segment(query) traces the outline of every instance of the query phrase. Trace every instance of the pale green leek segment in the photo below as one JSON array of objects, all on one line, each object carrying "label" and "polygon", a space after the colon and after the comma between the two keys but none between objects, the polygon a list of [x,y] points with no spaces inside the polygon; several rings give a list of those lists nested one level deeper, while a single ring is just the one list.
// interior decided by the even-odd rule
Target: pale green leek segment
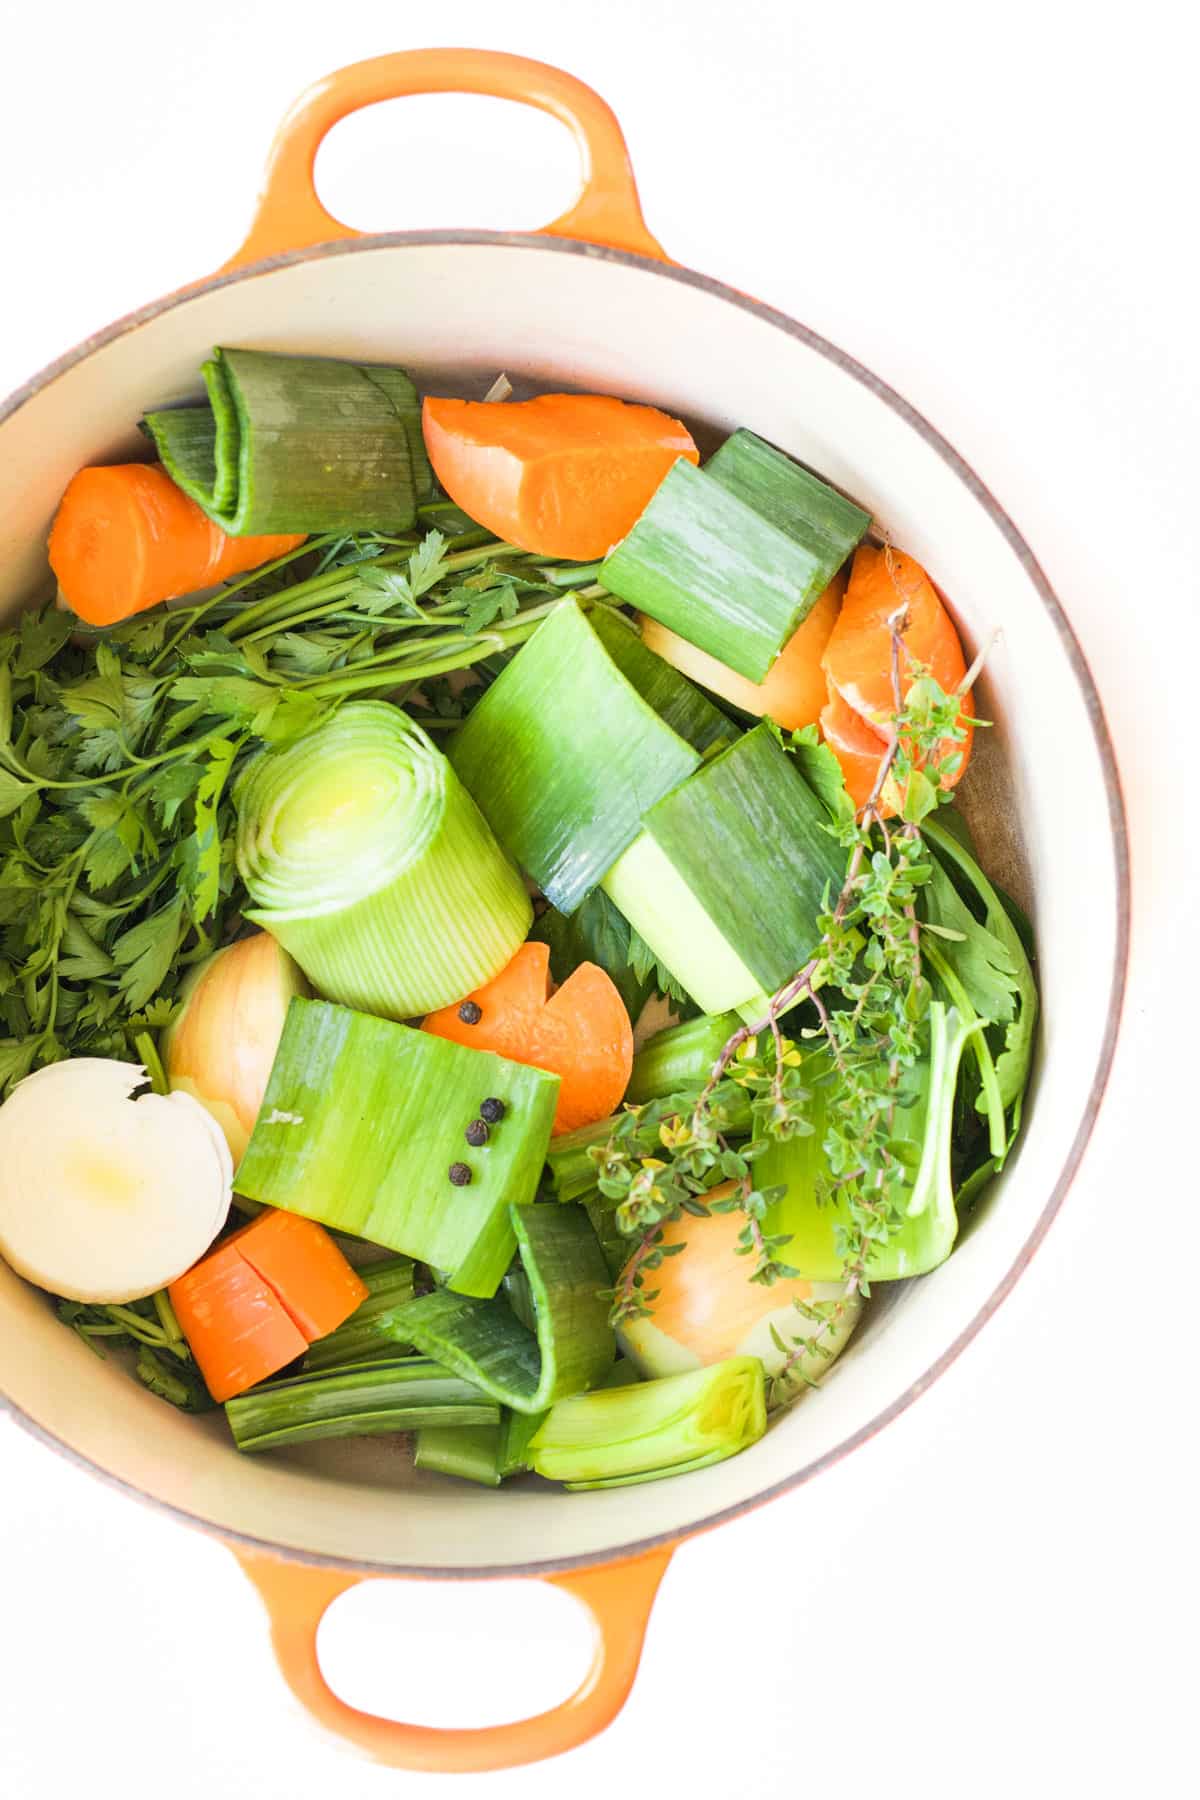
[{"label": "pale green leek segment", "polygon": [[571,1486],[622,1485],[682,1472],[733,1456],[761,1438],[767,1426],[763,1366],[757,1357],[735,1357],[708,1368],[625,1387],[575,1396],[553,1405],[534,1438],[529,1452],[536,1473]]},{"label": "pale green leek segment", "polygon": [[[531,1202],[542,1174],[560,1084],[559,1077],[404,1026],[326,1003],[293,999],[262,1106],[237,1178],[240,1192],[428,1263],[443,1272],[460,1293],[483,1297],[494,1294],[517,1247],[509,1208]],[[463,1133],[488,1098],[502,1102],[504,1115],[481,1148],[467,1146]],[[406,1307],[388,1314],[389,1331],[407,1343]],[[455,1164],[464,1165],[471,1179],[458,1186],[449,1175]]]},{"label": "pale green leek segment", "polygon": [[[700,752],[664,720],[622,670],[575,602],[569,599],[556,606],[483,697],[450,745],[450,761],[504,848],[530,876],[560,913],[571,914],[636,836],[645,812],[700,765]],[[704,733],[703,715],[681,705],[674,713],[676,724]]]},{"label": "pale green leek segment", "polygon": [[669,971],[708,1014],[737,1011],[749,1021],[766,1012],[766,998],[797,972],[819,942],[818,919],[830,894],[842,885],[844,858],[827,829],[827,814],[768,724],[756,726],[647,812],[642,833],[603,879],[605,891]]},{"label": "pale green leek segment", "polygon": [[410,1342],[518,1413],[539,1413],[560,1397],[594,1386],[611,1366],[617,1351],[609,1318],[609,1270],[591,1225],[581,1209],[550,1204],[513,1208],[512,1223],[532,1302],[536,1333],[520,1322],[506,1298],[468,1299],[445,1288],[417,1299],[404,1309],[400,1323]]},{"label": "pale green leek segment", "polygon": [[723,1047],[738,1029],[740,1020],[733,1012],[711,1015],[706,1013],[657,1033],[646,1041],[635,1055],[625,1098],[626,1105],[638,1105],[695,1087],[703,1088]]},{"label": "pale green leek segment", "polygon": [[[782,489],[782,507],[763,512],[739,479],[729,480],[728,462],[742,463],[744,451],[735,438],[702,470],[681,459],[674,464],[628,535],[609,553],[599,579],[613,593],[754,682],[761,681],[864,531],[868,516],[852,509],[862,523],[853,531],[832,529],[830,499],[843,509],[849,504],[777,451],[767,486]],[[757,470],[752,488],[761,485]]]},{"label": "pale green leek segment", "polygon": [[443,1425],[498,1425],[500,1414],[495,1403],[457,1375],[422,1357],[356,1365],[350,1369],[299,1375],[263,1384],[226,1403],[226,1415],[238,1449],[250,1452],[313,1441],[390,1433]]},{"label": "pale green leek segment", "polygon": [[409,715],[383,700],[350,701],[305,737],[277,750],[265,750],[249,765],[237,788],[237,865],[253,902],[245,915],[275,935],[322,996],[394,1020],[424,1015],[485,984],[509,962],[529,930],[533,912],[524,885],[446,759]]}]

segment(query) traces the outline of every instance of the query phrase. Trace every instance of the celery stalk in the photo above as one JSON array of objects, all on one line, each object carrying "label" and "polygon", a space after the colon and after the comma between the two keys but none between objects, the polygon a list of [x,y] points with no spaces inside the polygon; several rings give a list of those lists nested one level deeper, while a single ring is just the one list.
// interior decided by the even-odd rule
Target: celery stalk
[{"label": "celery stalk", "polygon": [[757,1357],[735,1357],[707,1368],[624,1387],[574,1396],[554,1404],[531,1443],[533,1469],[544,1477],[573,1485],[623,1485],[701,1466],[735,1455],[764,1435],[766,1418],[763,1366]]},{"label": "celery stalk", "polygon": [[438,1425],[499,1425],[499,1407],[472,1384],[424,1357],[357,1365],[350,1369],[300,1375],[264,1384],[226,1403],[226,1415],[238,1449],[249,1452],[312,1441],[415,1430]]}]

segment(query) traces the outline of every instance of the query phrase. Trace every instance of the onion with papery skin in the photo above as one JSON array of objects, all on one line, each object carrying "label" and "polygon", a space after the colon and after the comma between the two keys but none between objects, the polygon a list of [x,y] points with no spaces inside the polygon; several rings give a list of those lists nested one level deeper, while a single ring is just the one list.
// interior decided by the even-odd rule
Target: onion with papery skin
[{"label": "onion with papery skin", "polygon": [[223,1131],[236,1167],[244,1153],[262,1102],[291,998],[310,994],[309,986],[297,964],[268,932],[258,932],[216,952],[193,972],[181,994],[181,1011],[162,1038],[161,1054],[171,1090],[189,1094],[207,1110]]},{"label": "onion with papery skin", "polygon": [[439,1008],[485,984],[509,962],[532,924],[532,908],[523,882],[448,762],[414,721],[389,702],[361,701],[347,704],[301,740],[257,756],[238,784],[237,865],[254,904],[244,915],[269,930],[290,953],[321,996],[362,1011],[402,1020]]},{"label": "onion with papery skin", "polygon": [[97,1058],[79,1058],[46,1066],[17,1085],[0,1110],[0,1252],[19,1274],[60,1296],[89,1302],[118,1303],[149,1295],[184,1273],[208,1248],[227,1218],[231,1200],[232,1164],[225,1137],[206,1111],[186,1094],[137,1093],[148,1081],[142,1066]]},{"label": "onion with papery skin", "polygon": [[[686,1244],[684,1251],[668,1257],[654,1273],[652,1287],[658,1291],[647,1316],[626,1323],[617,1334],[623,1349],[645,1377],[662,1377],[748,1354],[759,1356],[768,1375],[777,1373],[785,1360],[772,1335],[772,1325],[788,1347],[815,1336],[822,1323],[799,1312],[794,1303],[798,1300],[820,1312],[844,1297],[844,1285],[783,1278],[768,1286],[750,1281],[752,1257],[738,1254],[738,1241],[746,1216],[738,1210],[701,1218],[688,1215],[662,1227],[663,1245]],[[817,1378],[843,1348],[856,1324],[862,1304],[857,1295],[847,1298],[845,1314],[837,1326],[822,1333],[820,1347],[793,1365],[799,1377]],[[729,1182],[703,1196],[707,1202],[730,1197],[736,1184]],[[786,1245],[777,1254],[786,1263]]]}]

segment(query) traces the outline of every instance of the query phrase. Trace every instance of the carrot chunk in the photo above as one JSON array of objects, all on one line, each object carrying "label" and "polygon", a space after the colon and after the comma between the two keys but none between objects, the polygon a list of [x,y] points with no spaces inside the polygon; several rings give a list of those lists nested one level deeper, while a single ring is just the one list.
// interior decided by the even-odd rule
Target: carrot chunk
[{"label": "carrot chunk", "polygon": [[283,554],[304,542],[303,535],[229,538],[157,465],[128,464],[81,469],[68,484],[52,525],[48,546],[50,563],[66,603],[82,620],[97,627],[113,624],[165,601],[222,582]]},{"label": "carrot chunk", "polygon": [[367,1296],[367,1287],[321,1226],[283,1211],[266,1211],[236,1232],[169,1287],[168,1293],[181,1327],[214,1400],[224,1401],[266,1379],[305,1352],[309,1344],[342,1324]]},{"label": "carrot chunk", "polygon": [[683,424],[653,407],[630,404],[607,396],[550,394],[519,403],[491,403],[427,397],[423,406],[423,431],[433,470],[446,493],[470,516],[498,536],[536,554],[585,561],[601,557],[631,529],[673,463],[680,457],[698,464],[699,452]]},{"label": "carrot chunk", "polygon": [[553,1130],[556,1135],[608,1116],[618,1106],[629,1082],[633,1055],[632,1027],[621,996],[607,973],[592,963],[582,963],[549,998],[549,947],[532,941],[523,945],[500,975],[462,1001],[427,1016],[423,1029],[468,1047],[495,1052],[517,1062],[559,1074],[561,1083]]}]

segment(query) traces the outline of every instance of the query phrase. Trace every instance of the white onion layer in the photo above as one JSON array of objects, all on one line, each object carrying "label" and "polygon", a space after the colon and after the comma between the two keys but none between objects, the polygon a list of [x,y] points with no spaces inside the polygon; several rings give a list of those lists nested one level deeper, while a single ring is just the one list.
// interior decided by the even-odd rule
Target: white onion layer
[{"label": "white onion layer", "polygon": [[186,1093],[133,1095],[148,1079],[142,1066],[99,1058],[79,1058],[46,1066],[18,1084],[0,1110],[0,1254],[25,1278],[63,1297],[94,1302],[121,1302],[146,1296],[174,1280],[205,1253],[228,1216],[232,1189],[232,1159],[221,1129],[203,1108]]}]

